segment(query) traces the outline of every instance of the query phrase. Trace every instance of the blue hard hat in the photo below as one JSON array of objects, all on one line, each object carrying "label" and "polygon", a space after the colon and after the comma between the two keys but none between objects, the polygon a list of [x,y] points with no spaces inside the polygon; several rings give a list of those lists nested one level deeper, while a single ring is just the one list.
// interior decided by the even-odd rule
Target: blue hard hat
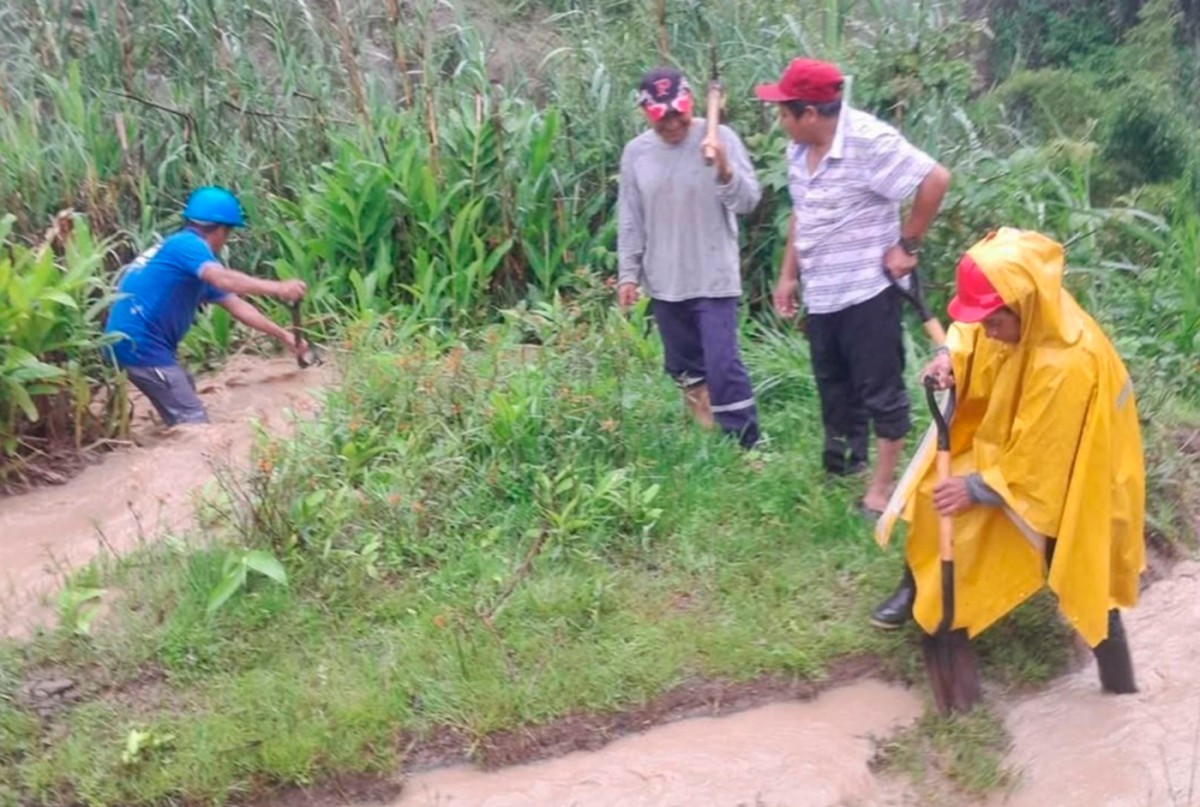
[{"label": "blue hard hat", "polygon": [[243,227],[245,223],[241,207],[236,196],[227,189],[215,186],[208,186],[195,189],[189,196],[182,216],[189,221],[217,224],[233,227]]}]

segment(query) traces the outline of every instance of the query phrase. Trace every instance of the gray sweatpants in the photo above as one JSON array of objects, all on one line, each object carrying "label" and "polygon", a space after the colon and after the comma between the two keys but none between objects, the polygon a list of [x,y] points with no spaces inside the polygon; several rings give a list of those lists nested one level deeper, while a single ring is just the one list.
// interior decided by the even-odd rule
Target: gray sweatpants
[{"label": "gray sweatpants", "polygon": [[209,422],[204,406],[197,395],[194,380],[190,374],[177,364],[157,367],[123,367],[130,380],[151,402],[167,426],[174,426],[178,424],[196,424]]}]

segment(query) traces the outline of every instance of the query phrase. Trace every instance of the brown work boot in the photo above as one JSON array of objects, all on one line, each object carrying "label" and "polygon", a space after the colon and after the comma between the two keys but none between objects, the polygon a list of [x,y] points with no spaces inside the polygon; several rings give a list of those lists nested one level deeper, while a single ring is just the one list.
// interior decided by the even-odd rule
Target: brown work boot
[{"label": "brown work boot", "polygon": [[716,426],[712,411],[707,386],[704,382],[685,388],[683,392],[685,405],[691,415],[703,428],[710,429]]}]

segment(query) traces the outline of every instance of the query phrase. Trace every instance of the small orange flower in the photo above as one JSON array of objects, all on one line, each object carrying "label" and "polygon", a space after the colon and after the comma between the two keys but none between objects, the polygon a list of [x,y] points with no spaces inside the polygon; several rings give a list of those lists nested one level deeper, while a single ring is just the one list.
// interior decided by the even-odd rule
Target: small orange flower
[{"label": "small orange flower", "polygon": [[617,425],[616,421],[612,419],[606,419],[601,423],[601,427],[604,431],[608,432],[612,432],[616,429]]}]

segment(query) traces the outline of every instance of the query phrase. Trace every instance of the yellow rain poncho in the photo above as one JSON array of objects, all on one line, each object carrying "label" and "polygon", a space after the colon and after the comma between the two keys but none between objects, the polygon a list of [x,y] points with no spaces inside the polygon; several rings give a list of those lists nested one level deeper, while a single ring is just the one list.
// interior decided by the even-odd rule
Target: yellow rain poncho
[{"label": "yellow rain poncho", "polygon": [[[1048,583],[1058,597],[1060,610],[1091,647],[1107,637],[1107,610],[1137,603],[1139,573],[1144,569],[1144,472],[1140,432],[1130,378],[1114,348],[1099,327],[1063,287],[1063,248],[1038,233],[1004,228],[967,251],[1021,322],[1020,343],[1011,346],[986,337],[981,325],[953,324],[948,336],[956,382],[957,406],[951,426],[952,472],[956,477],[976,473],[1004,499],[1004,507],[976,505],[954,517],[955,625],[974,637]],[[910,523],[905,553],[918,585],[913,617],[927,633],[934,633],[942,617],[936,511],[932,503],[935,447],[930,433],[923,442],[876,527],[876,539],[885,547],[898,517]],[[1048,575],[1042,547],[1049,538],[1058,541]]]}]

